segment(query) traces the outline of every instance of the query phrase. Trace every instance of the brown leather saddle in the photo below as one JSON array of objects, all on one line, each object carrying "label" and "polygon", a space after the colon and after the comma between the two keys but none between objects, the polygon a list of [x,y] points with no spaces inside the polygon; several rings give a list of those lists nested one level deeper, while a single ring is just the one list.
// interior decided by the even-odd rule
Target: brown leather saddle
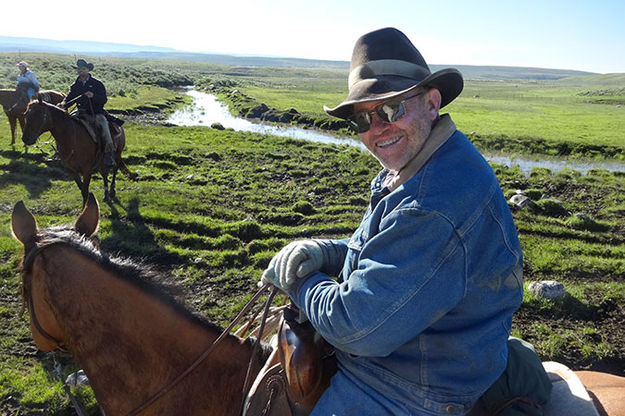
[{"label": "brown leather saddle", "polygon": [[[331,378],[338,371],[333,347],[323,340],[308,321],[301,323],[297,323],[298,311],[294,309],[285,309],[278,333],[276,347],[251,388],[244,404],[243,416],[302,416],[310,413],[325,390],[329,387]],[[477,406],[472,410],[471,415],[481,416],[498,414],[516,403],[515,399],[527,399],[531,405],[535,401],[536,392],[531,391],[521,397],[518,391],[510,391],[509,395],[496,412]],[[541,371],[539,375],[527,371],[519,373],[531,380],[536,381],[545,371],[538,361]],[[528,360],[527,351],[520,359]],[[531,370],[534,367],[527,367],[527,363],[523,360],[522,365]],[[507,376],[505,372],[502,376],[507,381]],[[531,381],[531,385],[537,384]]]},{"label": "brown leather saddle", "polygon": [[243,414],[249,416],[286,416],[291,415],[295,416],[308,415],[330,383],[330,379],[336,372],[337,367],[333,348],[315,331],[310,322],[297,323],[298,312],[293,309],[285,309],[278,332],[277,341],[277,346],[252,386],[245,403]]},{"label": "brown leather saddle", "polygon": [[[81,123],[85,128],[94,142],[99,144],[103,146],[102,140],[100,136],[97,132],[97,129],[95,123],[95,117],[92,115],[78,112],[77,109],[70,114],[73,118]],[[117,148],[118,146],[118,141],[120,140],[122,132],[122,127],[118,124],[109,120],[108,125],[113,142]]]}]

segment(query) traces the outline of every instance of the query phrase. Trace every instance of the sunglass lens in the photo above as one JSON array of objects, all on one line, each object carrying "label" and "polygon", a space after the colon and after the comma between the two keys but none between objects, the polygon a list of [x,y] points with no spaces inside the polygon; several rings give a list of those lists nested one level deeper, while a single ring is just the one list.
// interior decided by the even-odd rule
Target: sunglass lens
[{"label": "sunglass lens", "polygon": [[353,115],[349,120],[357,132],[358,133],[363,133],[369,130],[371,123],[371,117],[369,113],[365,112],[358,112]]},{"label": "sunglass lens", "polygon": [[[400,119],[405,113],[405,107],[403,102],[399,101],[392,101],[381,104],[374,109],[374,110],[383,121],[387,123],[393,123]],[[359,134],[368,131],[371,126],[371,113],[363,111],[354,114],[348,119],[352,126]]]},{"label": "sunglass lens", "polygon": [[395,122],[405,114],[405,108],[402,102],[389,102],[383,104],[376,109],[377,114],[379,115],[381,119],[388,123]]}]

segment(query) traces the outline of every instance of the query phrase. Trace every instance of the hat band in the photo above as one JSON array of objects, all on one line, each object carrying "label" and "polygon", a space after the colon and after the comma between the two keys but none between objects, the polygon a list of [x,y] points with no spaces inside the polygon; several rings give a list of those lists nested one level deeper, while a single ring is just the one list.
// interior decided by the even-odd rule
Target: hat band
[{"label": "hat band", "polygon": [[350,90],[357,82],[383,75],[399,76],[417,80],[422,80],[431,75],[430,71],[422,66],[405,61],[399,60],[386,59],[371,61],[358,66],[349,72],[348,87]]}]

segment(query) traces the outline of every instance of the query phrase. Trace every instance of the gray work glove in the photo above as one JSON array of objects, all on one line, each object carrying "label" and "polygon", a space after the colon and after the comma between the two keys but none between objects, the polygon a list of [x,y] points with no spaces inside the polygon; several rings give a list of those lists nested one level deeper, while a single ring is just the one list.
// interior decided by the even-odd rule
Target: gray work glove
[{"label": "gray work glove", "polygon": [[326,252],[317,240],[312,239],[293,242],[284,247],[273,257],[268,266],[262,275],[261,284],[270,283],[282,290],[287,291],[295,282],[298,278],[302,278],[322,268],[324,263],[328,261]]}]

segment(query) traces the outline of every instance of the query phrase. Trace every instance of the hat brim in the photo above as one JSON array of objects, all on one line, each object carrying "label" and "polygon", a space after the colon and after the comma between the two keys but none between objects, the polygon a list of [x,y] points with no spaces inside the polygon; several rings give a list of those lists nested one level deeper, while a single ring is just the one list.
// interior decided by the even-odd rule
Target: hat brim
[{"label": "hat brim", "polygon": [[73,69],[86,69],[90,71],[93,70],[94,67],[93,64],[89,64],[86,66],[80,66],[72,65]]},{"label": "hat brim", "polygon": [[353,85],[349,92],[348,97],[341,103],[332,109],[324,105],[324,111],[330,115],[340,118],[345,119],[353,114],[353,106],[358,103],[368,102],[389,99],[420,87],[433,87],[438,89],[441,94],[441,108],[445,106],[455,99],[461,92],[463,88],[463,78],[460,72],[452,67],[435,72],[416,84],[414,79],[407,78],[399,76],[383,75],[373,78],[368,78],[360,81]]}]

